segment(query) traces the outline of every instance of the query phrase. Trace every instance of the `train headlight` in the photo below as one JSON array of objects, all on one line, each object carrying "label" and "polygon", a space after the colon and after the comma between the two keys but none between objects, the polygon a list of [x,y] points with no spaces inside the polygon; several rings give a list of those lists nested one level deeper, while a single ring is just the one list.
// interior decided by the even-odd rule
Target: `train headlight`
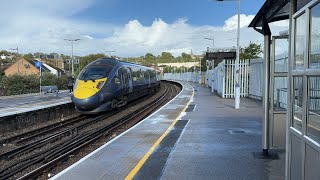
[{"label": "train headlight", "polygon": [[97,85],[96,87],[97,89],[101,89],[104,83],[104,81],[100,81]]}]

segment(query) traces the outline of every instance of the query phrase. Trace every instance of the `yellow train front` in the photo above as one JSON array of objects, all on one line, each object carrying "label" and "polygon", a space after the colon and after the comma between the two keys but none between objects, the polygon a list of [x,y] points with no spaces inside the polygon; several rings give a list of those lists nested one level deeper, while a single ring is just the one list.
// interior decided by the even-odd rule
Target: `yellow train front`
[{"label": "yellow train front", "polygon": [[71,97],[77,111],[83,114],[94,114],[107,111],[111,109],[123,106],[129,102],[146,95],[155,92],[160,86],[158,78],[154,69],[139,65],[119,60],[108,58],[102,58],[94,61],[87,65],[80,73],[76,81],[74,88],[74,92]]}]

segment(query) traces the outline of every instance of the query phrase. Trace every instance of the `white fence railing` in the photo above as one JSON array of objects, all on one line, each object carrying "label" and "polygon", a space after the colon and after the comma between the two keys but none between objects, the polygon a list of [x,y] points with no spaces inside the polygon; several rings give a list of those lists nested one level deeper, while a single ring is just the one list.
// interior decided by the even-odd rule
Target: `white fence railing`
[{"label": "white fence railing", "polygon": [[[198,83],[204,79],[203,83],[207,84],[212,90],[217,92],[221,97],[226,98],[234,98],[234,76],[235,70],[234,65],[234,60],[224,60],[215,68],[206,72],[202,72],[202,76],[198,73],[191,72],[181,73],[165,73],[163,79],[169,79],[176,80],[193,82]],[[240,66],[240,77],[241,97],[245,97],[248,96],[252,98],[258,99],[262,100],[263,86],[263,58],[250,60],[250,64],[248,61],[241,61]],[[274,77],[274,89],[273,93],[274,97],[274,107],[277,109],[287,109],[287,77]],[[308,80],[309,88],[309,102],[308,106],[310,111],[320,111],[320,77],[313,77]],[[287,58],[288,57],[284,56],[276,59],[275,68],[276,71],[287,71],[286,64],[287,66]],[[300,83],[297,83],[294,92],[297,93],[298,85]],[[297,105],[297,94],[294,100]]]},{"label": "white fence railing", "polygon": [[[212,85],[212,89],[218,93],[221,97],[226,98],[234,98],[234,92],[235,80],[234,76],[235,72],[235,60],[224,60],[220,63],[219,63],[217,67],[212,70],[209,71],[212,75],[213,80]],[[240,97],[247,97],[249,93],[248,94],[249,78],[249,62],[244,60],[241,60],[239,66],[239,76],[240,82],[239,80],[240,88]],[[210,79],[210,76],[207,78]]]},{"label": "white fence railing", "polygon": [[320,113],[320,77],[313,77],[309,79],[309,110],[315,111],[319,111],[317,112]]},{"label": "white fence railing", "polygon": [[[217,67],[212,70],[206,72],[202,72],[200,77],[199,73],[188,72],[184,73],[165,73],[163,78],[168,79],[195,82],[200,83],[204,83],[211,87],[212,91],[216,91],[221,97],[226,98],[234,98],[234,84],[235,64],[235,60],[223,60]],[[241,60],[239,66],[240,66],[239,70],[240,86],[240,97],[247,97],[249,93],[248,94],[249,78],[249,62],[247,61]]]},{"label": "white fence railing", "polygon": [[[188,82],[200,83],[198,82],[203,78],[199,78],[201,77],[199,73],[197,72],[198,73],[192,72],[186,72],[184,73],[164,73],[163,79],[170,80],[189,81]],[[202,77],[204,76],[204,72],[202,72]]]}]

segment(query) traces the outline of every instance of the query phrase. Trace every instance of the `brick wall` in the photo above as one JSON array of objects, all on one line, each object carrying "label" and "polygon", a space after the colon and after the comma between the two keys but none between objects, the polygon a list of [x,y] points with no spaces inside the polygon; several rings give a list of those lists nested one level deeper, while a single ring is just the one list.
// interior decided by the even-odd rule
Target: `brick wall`
[{"label": "brick wall", "polygon": [[34,74],[40,74],[39,70],[34,66],[24,59],[20,59],[17,61],[8,68],[5,71],[5,75],[8,76],[16,74],[18,74],[19,71],[20,73],[21,74],[27,75]]}]

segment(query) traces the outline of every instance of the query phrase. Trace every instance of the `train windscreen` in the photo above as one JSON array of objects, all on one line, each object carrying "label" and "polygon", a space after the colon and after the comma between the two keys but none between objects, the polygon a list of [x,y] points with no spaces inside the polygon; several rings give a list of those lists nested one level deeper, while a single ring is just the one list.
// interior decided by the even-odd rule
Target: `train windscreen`
[{"label": "train windscreen", "polygon": [[79,80],[94,80],[103,78],[107,77],[113,68],[112,66],[94,66],[90,66],[88,67],[83,69],[80,73],[78,77]]}]

